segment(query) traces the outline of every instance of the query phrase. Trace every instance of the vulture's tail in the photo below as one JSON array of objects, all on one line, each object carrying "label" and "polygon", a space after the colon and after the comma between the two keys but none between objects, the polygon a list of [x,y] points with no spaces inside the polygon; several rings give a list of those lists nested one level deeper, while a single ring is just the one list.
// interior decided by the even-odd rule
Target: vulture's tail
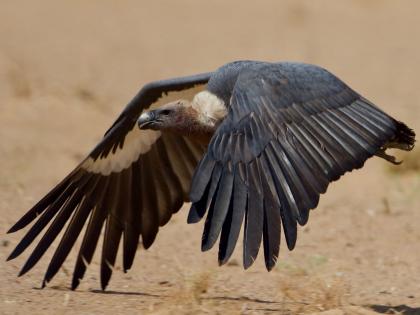
[{"label": "vulture's tail", "polygon": [[408,151],[412,150],[414,148],[415,138],[415,132],[403,123],[398,121],[396,121],[396,128],[397,126],[396,132],[393,139],[385,146],[388,148],[395,148],[403,150]]},{"label": "vulture's tail", "polygon": [[394,148],[406,151],[410,151],[414,148],[415,140],[415,132],[405,124],[399,121],[395,121],[396,130],[393,137],[381,148],[380,148],[376,154],[379,157],[383,158],[388,161],[394,164],[401,164],[401,161],[396,161],[396,158],[386,153],[386,149]]}]

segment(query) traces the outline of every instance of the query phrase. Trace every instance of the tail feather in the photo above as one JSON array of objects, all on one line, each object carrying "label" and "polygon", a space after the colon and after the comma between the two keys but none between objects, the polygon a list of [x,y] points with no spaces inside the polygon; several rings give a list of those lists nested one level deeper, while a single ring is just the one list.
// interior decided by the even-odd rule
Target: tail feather
[{"label": "tail feather", "polygon": [[414,130],[413,130],[403,123],[395,120],[395,124],[396,128],[394,135],[386,144],[377,151],[375,155],[384,159],[396,165],[401,164],[401,161],[397,161],[395,157],[386,153],[385,151],[392,148],[406,151],[410,151],[414,148],[415,142],[415,134]]},{"label": "tail feather", "polygon": [[397,128],[393,139],[386,145],[386,148],[395,148],[403,150],[408,151],[412,150],[414,148],[415,138],[415,134],[414,130],[413,130],[403,123],[398,121],[396,121],[396,128]]}]

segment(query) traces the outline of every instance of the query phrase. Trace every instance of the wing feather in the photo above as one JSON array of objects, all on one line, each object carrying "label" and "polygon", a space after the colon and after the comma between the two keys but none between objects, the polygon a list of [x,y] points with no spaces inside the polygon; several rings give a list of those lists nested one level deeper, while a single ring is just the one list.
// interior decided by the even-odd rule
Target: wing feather
[{"label": "wing feather", "polygon": [[271,270],[275,265],[279,254],[280,246],[281,225],[280,208],[281,208],[274,182],[271,173],[264,155],[260,155],[259,160],[261,167],[261,175],[264,200],[264,213],[263,236],[263,241],[265,262],[267,270]]},{"label": "wing feather", "polygon": [[214,210],[210,211],[215,215],[207,220],[212,222],[211,226],[205,225],[209,228],[203,233],[202,246],[202,250],[208,250],[213,246],[217,239],[222,229],[223,224],[227,216],[231,201],[231,197],[233,184],[233,175],[230,170],[226,167],[222,170],[222,174],[214,204]]},{"label": "wing feather", "polygon": [[148,130],[139,130],[135,123],[143,110],[182,98],[191,99],[194,94],[205,89],[211,73],[156,82],[146,85],[127,106],[99,143],[83,162],[23,216],[8,232],[14,232],[37,220],[12,252],[9,259],[19,256],[47,226],[51,222],[47,230],[22,268],[21,275],[30,270],[39,260],[67,223],[71,219],[55,252],[44,277],[44,285],[52,279],[65,260],[87,220],[87,226],[76,262],[71,287],[76,289],[84,275],[87,266],[91,261],[104,224],[105,228],[101,260],[101,283],[103,290],[109,282],[122,236],[123,260],[123,270],[128,270],[132,265],[140,235],[144,247],[148,248],[152,245],[160,226],[164,225],[188,198],[188,193],[194,169],[204,153],[205,146],[177,135]]},{"label": "wing feather", "polygon": [[224,223],[222,229],[218,256],[219,264],[225,264],[231,256],[234,250],[237,240],[239,236],[241,227],[244,217],[247,206],[247,190],[246,185],[239,175],[238,177],[237,172],[239,172],[239,165],[235,170],[234,180],[233,185],[233,194],[232,198],[231,207],[229,210],[227,218]]},{"label": "wing feather", "polygon": [[123,238],[124,249],[123,256],[123,266],[124,272],[127,272],[132,266],[136,251],[138,247],[141,228],[141,213],[140,209],[142,209],[141,202],[141,197],[139,193],[141,185],[141,176],[138,162],[133,165],[131,172],[131,187],[133,187],[129,199],[131,203],[131,211],[127,212],[127,218],[124,231]]},{"label": "wing feather", "polygon": [[263,209],[263,200],[260,173],[257,160],[252,162],[247,165],[248,191],[248,197],[245,218],[243,248],[243,264],[245,269],[249,268],[255,260],[258,254],[261,242],[263,230],[263,222],[264,218]]},{"label": "wing feather", "polygon": [[84,275],[88,264],[91,262],[107,213],[105,207],[107,203],[104,202],[109,194],[111,181],[109,176],[101,177],[97,192],[91,196],[90,195],[91,200],[95,200],[96,202],[95,206],[90,214],[90,216],[80,249],[77,258],[74,269],[71,286],[72,290],[76,289]]},{"label": "wing feather", "polygon": [[141,193],[140,197],[142,201],[142,210],[141,227],[142,243],[145,249],[149,248],[154,241],[158,231],[159,225],[159,213],[156,211],[157,207],[157,198],[156,192],[148,179],[150,177],[145,175],[152,170],[152,162],[146,157],[141,160],[140,174],[142,174],[142,179],[140,189],[141,189]]},{"label": "wing feather", "polygon": [[[243,264],[246,269],[254,262],[263,241],[266,269],[271,270],[275,264],[279,253],[281,229],[282,225],[287,246],[291,251],[296,244],[297,224],[303,225],[307,223],[310,210],[318,205],[320,194],[325,193],[330,182],[337,180],[346,172],[362,167],[365,161],[382,150],[384,145],[398,138],[398,129],[409,134],[406,149],[412,148],[414,133],[380,110],[327,71],[315,66],[290,63],[271,64],[267,63],[254,63],[238,75],[230,100],[228,115],[217,130],[209,145],[209,149],[193,177],[192,184],[190,222],[196,222],[208,211],[204,231],[204,249],[209,249],[215,242],[221,227],[219,250],[219,263],[226,263],[233,251],[244,216]],[[223,170],[221,178],[210,176],[214,165]],[[229,191],[225,192],[225,175],[229,173]],[[226,170],[235,170],[232,174]],[[214,206],[222,203],[223,207]]]},{"label": "wing feather", "polygon": [[106,287],[110,279],[113,269],[122,233],[123,229],[118,218],[118,207],[121,196],[123,194],[121,187],[122,176],[118,173],[112,173],[111,177],[112,189],[112,196],[110,194],[106,203],[107,213],[105,224],[104,240],[102,246],[102,251],[100,267],[101,284],[102,290]]}]

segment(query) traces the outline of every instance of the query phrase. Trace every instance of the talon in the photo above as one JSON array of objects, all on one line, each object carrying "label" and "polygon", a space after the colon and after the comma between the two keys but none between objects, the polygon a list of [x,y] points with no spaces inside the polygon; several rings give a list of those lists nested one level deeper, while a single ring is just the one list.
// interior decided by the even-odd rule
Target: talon
[{"label": "talon", "polygon": [[390,155],[385,152],[386,149],[385,148],[381,148],[381,149],[377,151],[375,155],[386,160],[391,163],[395,165],[399,165],[403,162],[401,161],[397,161],[395,156]]}]

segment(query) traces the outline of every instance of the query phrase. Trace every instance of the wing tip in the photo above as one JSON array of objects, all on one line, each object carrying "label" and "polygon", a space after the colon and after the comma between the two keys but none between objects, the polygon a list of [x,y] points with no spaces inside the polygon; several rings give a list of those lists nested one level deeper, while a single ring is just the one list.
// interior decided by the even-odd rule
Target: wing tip
[{"label": "wing tip", "polygon": [[21,277],[25,274],[31,269],[29,267],[28,269],[27,263],[26,263],[19,272],[18,275],[18,277]]},{"label": "wing tip", "polygon": [[24,228],[31,222],[40,214],[36,213],[30,217],[29,217],[28,213],[33,214],[31,213],[30,213],[32,209],[31,210],[19,219],[6,233],[7,234],[13,233],[18,231]]},{"label": "wing tip", "polygon": [[214,242],[208,239],[207,240],[202,242],[201,247],[201,251],[204,252],[208,251],[209,250],[214,246]]},{"label": "wing tip", "polygon": [[[192,204],[189,211],[187,219],[187,223],[190,224],[194,224],[199,222],[204,217],[206,210],[206,206],[203,201],[204,200],[199,200],[201,201],[193,202]],[[205,198],[206,200],[208,199],[206,198]]]},{"label": "wing tip", "polygon": [[21,228],[23,228],[18,226],[18,222],[12,226],[6,233],[6,234],[10,234],[15,232],[21,229]]},{"label": "wing tip", "polygon": [[255,262],[256,256],[255,258],[250,255],[251,256],[245,256],[243,259],[243,266],[244,270],[246,270],[250,268],[253,264]]},{"label": "wing tip", "polygon": [[20,277],[22,276],[32,269],[37,262],[39,260],[35,260],[30,257],[26,262],[20,271],[18,275],[18,277]]},{"label": "wing tip", "polygon": [[225,265],[227,262],[228,264],[228,262],[230,258],[230,256],[225,256],[227,257],[219,257],[218,260],[218,265],[221,266]]},{"label": "wing tip", "polygon": [[277,262],[277,257],[275,256],[274,256],[270,257],[271,258],[265,260],[265,265],[266,269],[268,272],[272,271],[274,267],[275,267]]},{"label": "wing tip", "polygon": [[80,283],[81,279],[74,277],[72,280],[71,287],[69,288],[73,291],[75,291],[76,290]]},{"label": "wing tip", "polygon": [[296,243],[296,240],[292,241],[294,242],[288,242],[286,239],[286,243],[289,251],[293,251],[295,247]]},{"label": "wing tip", "polygon": [[7,258],[6,261],[10,261],[14,259],[19,256],[19,253],[16,252],[16,247],[10,254]]},{"label": "wing tip", "polygon": [[108,285],[109,279],[108,281],[107,281],[102,282],[101,280],[101,289],[102,291],[106,291],[106,289]]},{"label": "wing tip", "polygon": [[193,203],[188,214],[187,221],[188,224],[194,224],[199,222],[199,221],[203,218],[199,216],[194,204]]}]

